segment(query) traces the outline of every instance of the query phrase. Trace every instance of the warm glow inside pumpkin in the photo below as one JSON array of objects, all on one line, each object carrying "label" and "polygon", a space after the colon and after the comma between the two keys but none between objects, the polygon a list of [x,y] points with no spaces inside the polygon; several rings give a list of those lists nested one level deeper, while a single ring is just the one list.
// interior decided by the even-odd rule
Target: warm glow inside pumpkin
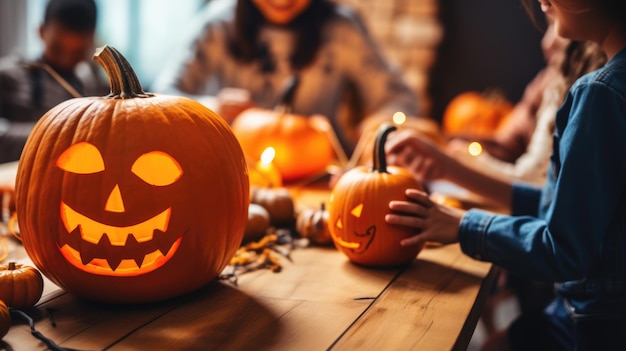
[{"label": "warm glow inside pumpkin", "polygon": [[[181,238],[172,237],[168,240],[161,240],[160,244],[152,244],[156,230],[166,234],[172,210],[169,206],[159,213],[143,221],[124,226],[114,226],[101,223],[74,209],[62,200],[60,217],[66,230],[69,234],[76,230],[80,231],[80,240],[93,244],[94,247],[70,242],[62,243],[60,249],[66,260],[78,268],[94,274],[117,276],[144,274],[161,266],[171,258],[180,244]],[[159,187],[171,185],[183,175],[183,169],[173,157],[162,151],[150,151],[138,157],[130,168],[130,172],[151,186]],[[71,146],[60,155],[56,164],[62,171],[78,174],[93,174],[105,171],[105,164],[101,154],[95,146],[87,142],[79,142]],[[113,213],[127,213],[119,184],[115,184],[105,202],[103,211]],[[137,247],[144,245],[151,249],[135,250],[134,257],[128,258],[118,249],[132,244]],[[105,246],[109,248],[107,255],[103,255],[101,248]],[[81,246],[83,250],[77,251],[76,246]]]},{"label": "warm glow inside pumpkin", "polygon": [[111,78],[110,96],[73,99],[54,107],[40,119],[28,140],[19,163],[16,184],[16,204],[24,247],[34,263],[49,279],[70,292],[89,299],[117,303],[130,303],[156,301],[186,293],[208,283],[222,271],[241,243],[246,223],[249,200],[249,182],[243,153],[228,124],[219,116],[191,99],[144,93],[127,61],[114,49],[105,46],[96,56]]}]

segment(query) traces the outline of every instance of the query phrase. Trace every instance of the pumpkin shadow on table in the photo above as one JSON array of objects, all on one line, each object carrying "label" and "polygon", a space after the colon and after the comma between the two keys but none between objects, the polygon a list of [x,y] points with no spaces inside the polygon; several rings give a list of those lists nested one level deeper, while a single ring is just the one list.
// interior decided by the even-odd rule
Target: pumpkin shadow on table
[{"label": "pumpkin shadow on table", "polygon": [[[433,291],[441,291],[445,290],[449,293],[453,293],[475,286],[481,282],[485,277],[479,274],[475,274],[460,267],[456,267],[435,262],[422,258],[421,259],[419,253],[416,258],[410,262],[405,264],[391,267],[378,267],[362,265],[351,261],[346,260],[345,265],[346,269],[357,271],[363,274],[362,270],[383,274],[387,272],[400,269],[392,284],[394,289],[407,290],[412,290],[417,293],[424,290]],[[437,250],[436,247],[423,249],[426,250]]]},{"label": "pumpkin shadow on table", "polygon": [[[282,329],[279,317],[257,299],[224,282],[214,281],[196,291],[165,301],[133,305],[118,305],[95,302],[81,299],[66,293],[50,300],[29,313],[37,322],[47,317],[52,321],[56,319],[58,327],[49,323],[38,323],[37,328],[42,334],[54,341],[65,340],[62,346],[74,349],[89,350],[117,347],[132,350],[252,349],[258,350],[270,349]],[[0,350],[12,350],[11,345],[0,345]],[[54,311],[54,317],[49,316]]]},{"label": "pumpkin shadow on table", "polygon": [[120,342],[125,348],[134,349],[161,349],[165,346],[181,350],[202,349],[252,349],[259,350],[271,348],[281,330],[281,324],[277,315],[265,306],[257,299],[224,282],[215,281],[192,293],[171,300],[172,308],[144,326],[137,332],[132,333]]}]

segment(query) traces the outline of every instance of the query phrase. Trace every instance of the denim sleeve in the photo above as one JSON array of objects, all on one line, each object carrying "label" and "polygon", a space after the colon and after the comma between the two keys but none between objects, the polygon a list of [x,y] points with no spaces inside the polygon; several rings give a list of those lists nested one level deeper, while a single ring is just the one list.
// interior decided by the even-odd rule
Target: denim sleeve
[{"label": "denim sleeve", "polygon": [[513,183],[513,193],[511,209],[511,214],[515,216],[520,215],[525,215],[538,216],[538,211],[541,192],[540,188],[531,185],[518,182]]},{"label": "denim sleeve", "polygon": [[[542,193],[538,216],[511,216],[499,215],[477,210],[469,210],[462,219],[458,234],[462,250],[470,256],[493,263],[532,279],[558,282],[581,279],[594,269],[593,264],[607,249],[604,239],[609,236],[623,235],[624,227],[624,194],[626,190],[626,163],[624,159],[626,140],[625,95],[617,93],[609,86],[595,82],[580,87],[571,93],[566,104],[572,107],[557,117],[555,152],[551,165],[554,178],[548,180],[547,189]],[[515,187],[514,199],[518,197],[537,196],[525,187]],[[522,207],[514,210],[524,212]]]}]

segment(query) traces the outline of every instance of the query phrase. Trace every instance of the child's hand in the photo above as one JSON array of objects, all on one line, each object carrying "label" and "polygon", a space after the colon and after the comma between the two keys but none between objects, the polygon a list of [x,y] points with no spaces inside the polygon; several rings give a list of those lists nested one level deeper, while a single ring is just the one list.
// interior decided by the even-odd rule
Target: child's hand
[{"label": "child's hand", "polygon": [[240,114],[246,109],[256,106],[252,100],[249,92],[243,89],[231,88],[223,88],[217,96],[217,111],[220,116],[230,123]]},{"label": "child's hand", "polygon": [[458,231],[460,223],[465,211],[433,203],[425,192],[415,189],[407,189],[405,193],[409,201],[390,201],[389,206],[393,213],[386,215],[385,219],[387,223],[405,226],[415,229],[418,234],[412,237],[401,240],[401,246],[416,245],[423,245],[426,241],[435,242],[439,242],[445,244],[453,243],[458,241]]},{"label": "child's hand", "polygon": [[437,179],[445,178],[447,165],[449,156],[437,146],[420,137],[414,130],[405,130],[400,132],[390,134],[386,146],[387,159],[388,163],[405,168],[412,173],[415,178],[422,183]]}]

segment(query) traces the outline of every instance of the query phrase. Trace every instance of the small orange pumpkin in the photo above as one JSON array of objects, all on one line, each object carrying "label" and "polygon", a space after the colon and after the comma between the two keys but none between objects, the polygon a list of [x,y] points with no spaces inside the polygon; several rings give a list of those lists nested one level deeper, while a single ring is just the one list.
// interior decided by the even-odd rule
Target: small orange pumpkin
[{"label": "small orange pumpkin", "polygon": [[328,221],[329,215],[324,203],[321,203],[320,208],[314,209],[304,209],[297,215],[296,224],[296,231],[303,237],[308,239],[317,244],[324,245],[332,243],[332,239],[329,228]]},{"label": "small orange pumpkin", "polygon": [[361,166],[354,168],[342,175],[332,190],[329,206],[329,228],[335,246],[348,257],[350,261],[363,265],[380,267],[401,265],[412,261],[421,249],[421,246],[400,246],[401,239],[415,235],[415,231],[406,227],[390,225],[385,220],[385,215],[390,213],[389,201],[407,198],[404,191],[408,188],[423,189],[413,176],[403,168],[392,166],[387,167],[384,149],[384,145],[388,134],[397,128],[386,124],[379,127],[374,146],[373,167]]},{"label": "small orange pumpkin", "polygon": [[0,302],[0,339],[4,337],[8,332],[11,326],[11,321],[10,312],[6,304],[1,299]]},{"label": "small orange pumpkin", "polygon": [[265,188],[252,186],[250,194],[250,202],[261,206],[266,209],[269,214],[271,224],[275,226],[291,225],[295,218],[295,207],[293,198],[288,189],[283,187],[279,188]]},{"label": "small orange pumpkin", "polygon": [[460,94],[450,101],[445,110],[442,119],[443,130],[446,135],[453,136],[462,136],[474,138],[491,138],[504,119],[509,115],[514,106],[503,96],[499,93],[495,92],[491,92],[481,93],[473,91],[469,91]]},{"label": "small orange pumpkin", "polygon": [[248,211],[248,220],[244,234],[243,242],[249,242],[247,241],[257,240],[261,238],[265,235],[267,230],[270,226],[270,215],[268,211],[262,206],[258,204],[250,203]]},{"label": "small orange pumpkin", "polygon": [[334,156],[332,147],[325,132],[317,127],[314,120],[305,116],[291,113],[291,106],[299,80],[295,77],[288,86],[279,105],[273,110],[258,108],[247,109],[234,119],[232,126],[233,131],[240,143],[245,155],[250,159],[256,161],[260,159],[263,152],[269,147],[273,147],[275,151],[275,157],[273,161],[285,181],[292,181],[323,172],[332,161]]},{"label": "small orange pumpkin", "polygon": [[244,155],[228,124],[219,116],[199,103],[188,98],[145,93],[132,68],[123,56],[115,49],[106,46],[99,49],[94,57],[104,68],[110,78],[111,94],[105,97],[76,98],[63,102],[49,111],[39,120],[27,141],[18,166],[16,181],[16,206],[24,248],[34,263],[49,279],[69,292],[87,299],[111,303],[142,303],[171,298],[194,290],[210,282],[222,271],[241,244],[246,223],[249,200],[249,183]]},{"label": "small orange pumpkin", "polygon": [[20,309],[26,309],[32,307],[38,302],[42,295],[44,282],[41,274],[36,268],[15,263],[10,261],[7,265],[0,266],[0,300],[4,301],[9,306]]}]

